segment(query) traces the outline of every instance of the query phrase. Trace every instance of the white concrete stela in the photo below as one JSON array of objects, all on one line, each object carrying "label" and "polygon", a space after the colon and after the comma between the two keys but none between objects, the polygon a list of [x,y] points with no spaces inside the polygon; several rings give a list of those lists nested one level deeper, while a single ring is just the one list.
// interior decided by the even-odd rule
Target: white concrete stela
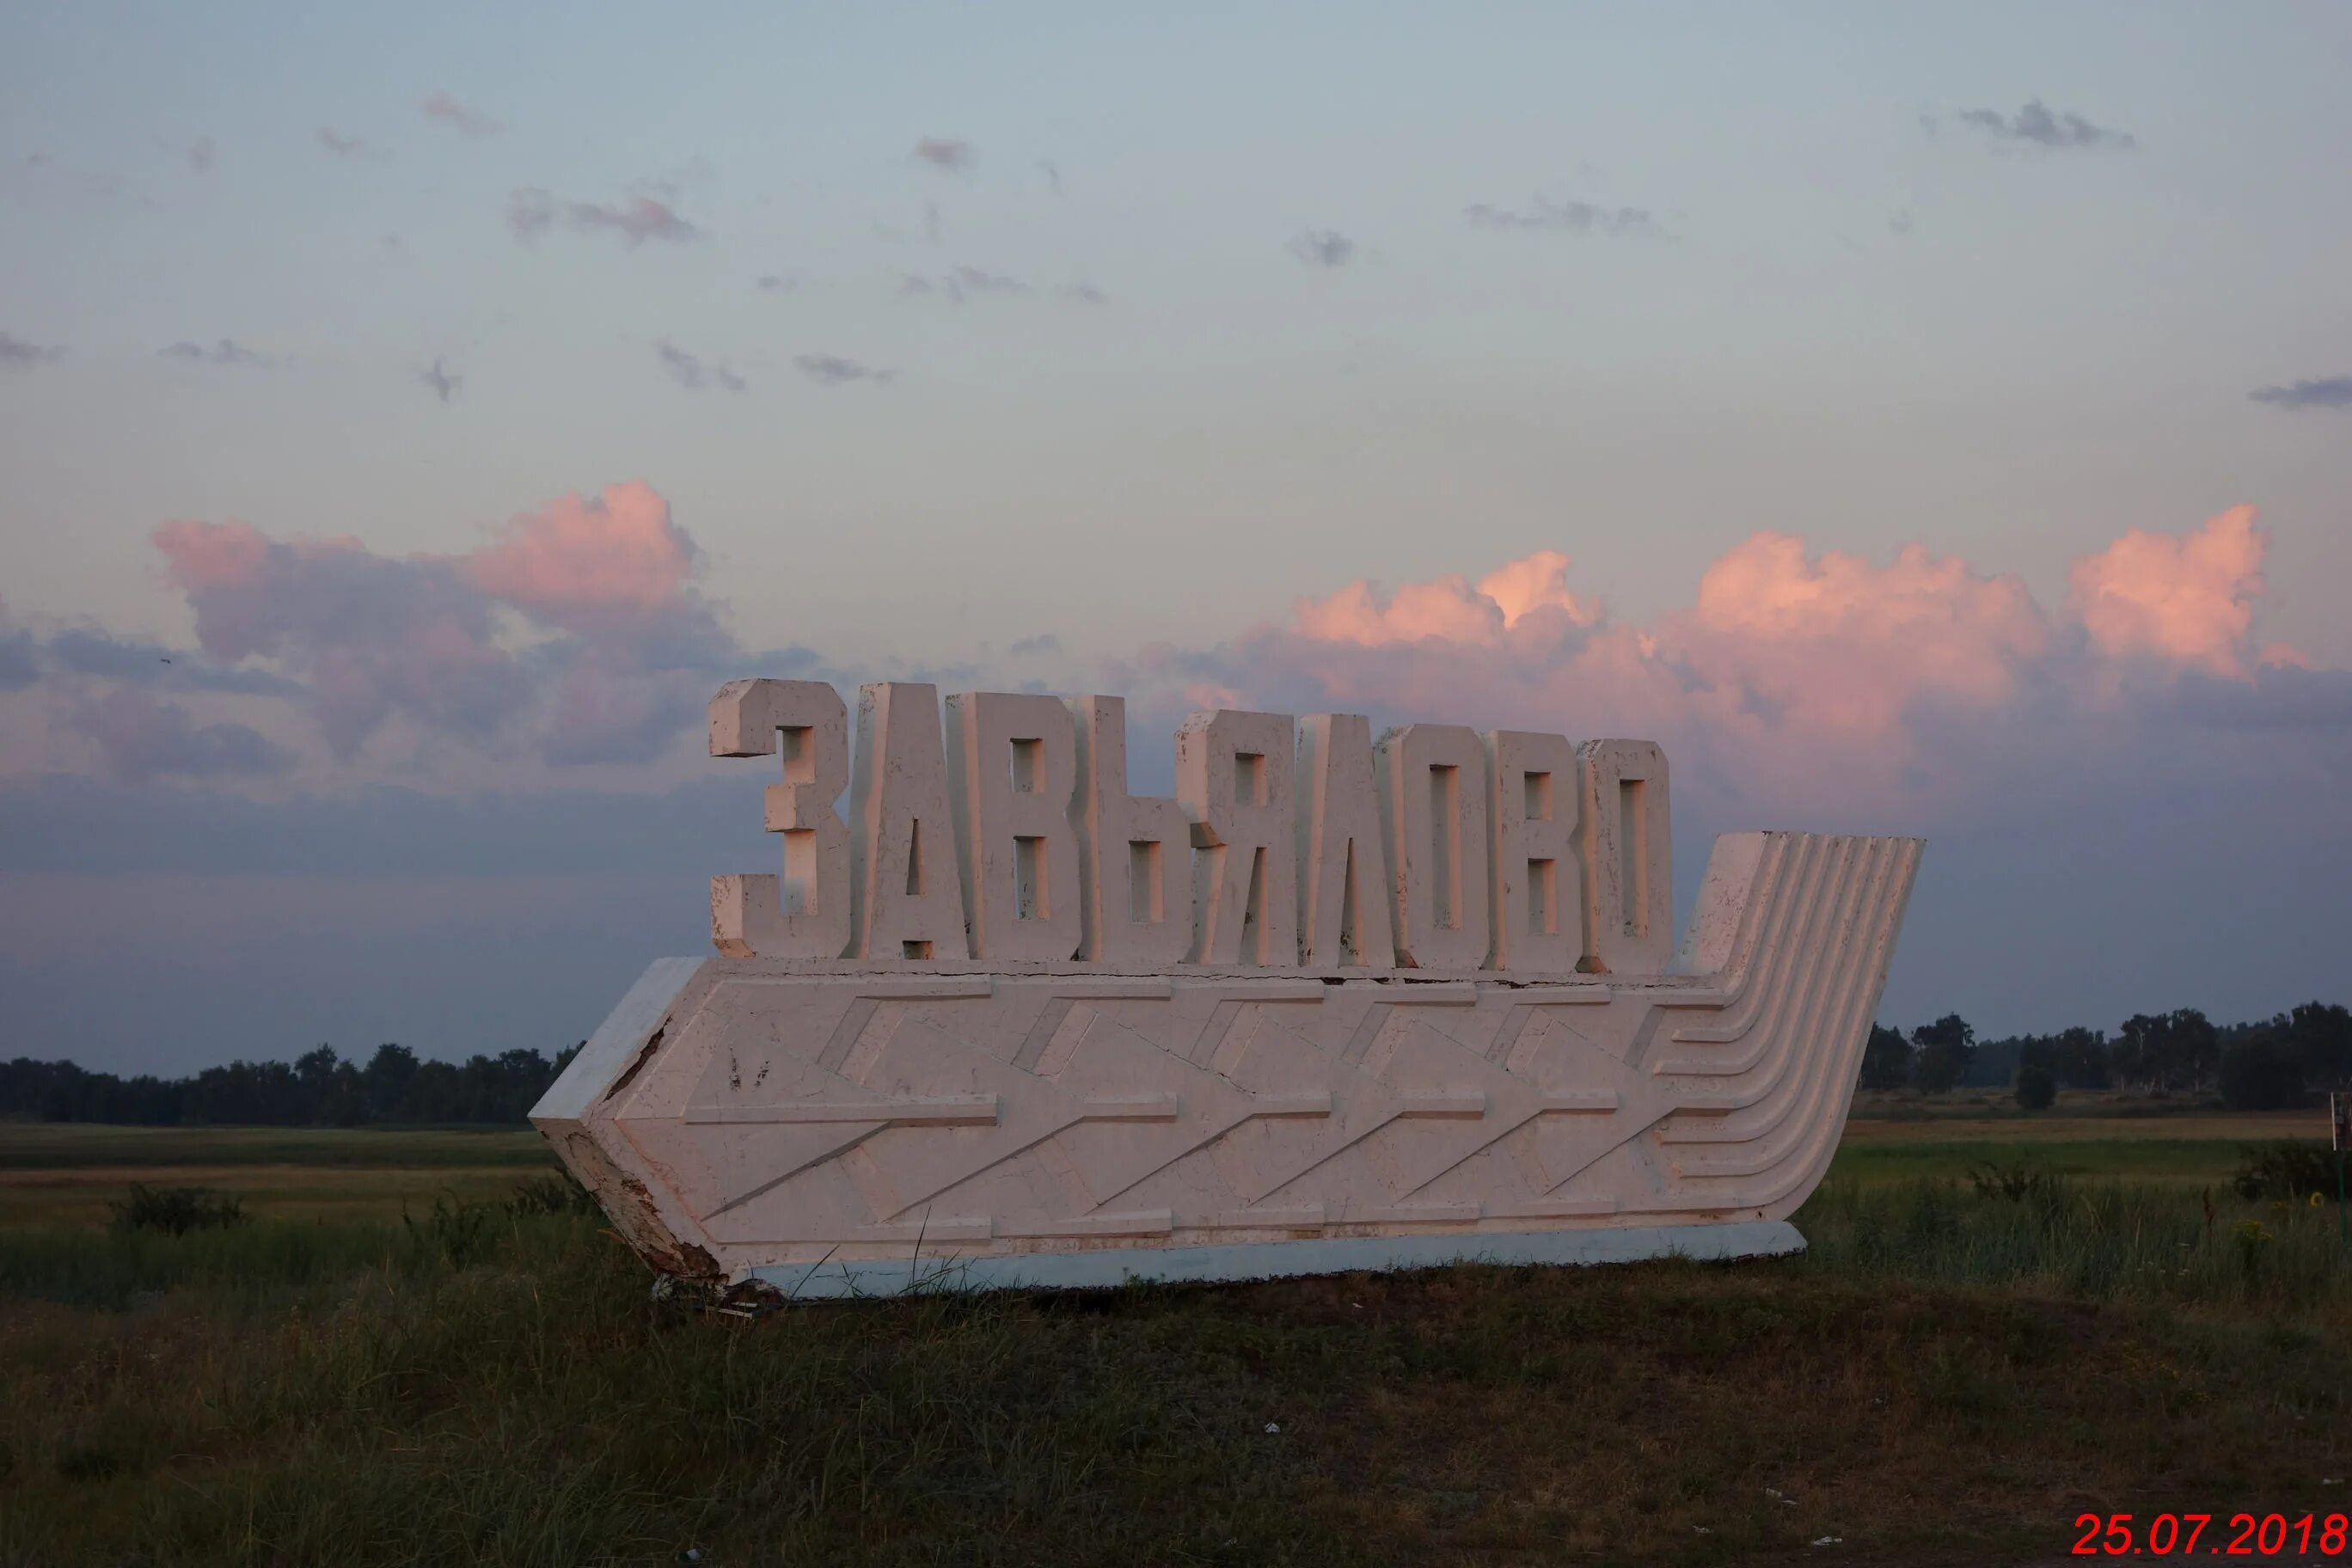
[{"label": "white concrete stela", "polygon": [[1456,1261],[1600,1262],[1664,1254],[1742,1257],[1802,1247],[1787,1217],[1817,1184],[1834,1149],[1922,848],[1919,839],[1759,832],[1719,837],[1680,950],[1668,950],[1672,881],[1667,763],[1654,743],[1413,723],[1373,741],[1362,716],[1202,712],[1178,731],[1175,799],[1128,795],[1121,701],[977,692],[939,702],[932,687],[892,682],[861,689],[854,758],[846,708],[826,684],[733,681],[711,704],[714,755],[782,755],[765,824],[783,839],[782,875],[713,879],[714,957],[656,962],[534,1110],[532,1119],[647,1260],[665,1271],[822,1297],[942,1286],[1092,1286],[1136,1279],[1227,1279]]}]

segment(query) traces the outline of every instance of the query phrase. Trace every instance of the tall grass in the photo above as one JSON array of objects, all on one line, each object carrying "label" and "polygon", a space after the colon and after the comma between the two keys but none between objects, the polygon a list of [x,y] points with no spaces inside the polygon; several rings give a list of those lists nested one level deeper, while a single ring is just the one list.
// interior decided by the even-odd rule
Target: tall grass
[{"label": "tall grass", "polygon": [[1938,1178],[1896,1183],[1827,1182],[1796,1217],[1809,1243],[1807,1268],[1849,1280],[1989,1287],[2089,1300],[2172,1303],[2269,1314],[2352,1308],[2352,1258],[2336,1206],[2283,1200],[2247,1202],[2227,1187],[2189,1190],[2171,1184],[2071,1181],[2063,1175],[2037,1171],[2012,1195]]},{"label": "tall grass", "polygon": [[2165,1507],[2344,1507],[2320,1482],[2352,1471],[2352,1296],[2333,1215],[2216,1199],[2210,1230],[2195,1191],[2024,1183],[2014,1199],[1942,1181],[1828,1185],[1799,1216],[1813,1245],[1804,1258],[1733,1267],[1671,1262],[1597,1270],[1473,1268],[1238,1287],[799,1305],[748,1323],[654,1300],[646,1272],[593,1215],[550,1185],[500,1205],[441,1201],[386,1225],[257,1223],[173,1237],[101,1230],[0,1235],[0,1563],[899,1563],[1735,1561],[1838,1535],[1850,1552],[2062,1557],[2075,1510],[2160,1491]]}]

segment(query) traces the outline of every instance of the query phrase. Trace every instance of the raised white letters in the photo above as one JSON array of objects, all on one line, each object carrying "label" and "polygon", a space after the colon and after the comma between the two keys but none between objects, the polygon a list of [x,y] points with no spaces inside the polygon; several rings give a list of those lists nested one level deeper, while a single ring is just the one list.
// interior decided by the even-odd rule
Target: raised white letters
[{"label": "raised white letters", "polygon": [[958,846],[966,869],[972,956],[982,959],[1067,961],[1077,950],[1082,933],[1077,841],[1067,815],[1076,778],[1073,718],[1058,699],[1036,694],[965,693],[949,696],[946,708],[948,775],[956,807]]},{"label": "raised white letters", "polygon": [[852,935],[848,833],[834,806],[849,780],[845,706],[833,686],[814,680],[744,679],[725,684],[709,703],[709,754],[739,757],[782,753],[782,783],[767,786],[764,811],[766,830],[782,836],[783,875],[724,876],[712,878],[712,931],[718,951],[729,955],[838,959]]},{"label": "raised white letters", "polygon": [[1505,972],[1570,973],[1584,953],[1584,892],[1576,837],[1581,796],[1577,754],[1564,738],[1556,734],[1496,730],[1485,735],[1489,781],[1489,809],[1494,845],[1492,945],[1489,967]]},{"label": "raised white letters", "polygon": [[1079,850],[1083,931],[1080,956],[1092,963],[1153,969],[1183,962],[1192,942],[1190,824],[1174,798],[1128,795],[1124,700],[1118,697],[1096,696],[1066,702],[1074,724],[1078,761],[1076,787],[1068,805]]},{"label": "raised white letters", "polygon": [[1672,873],[1667,762],[1654,742],[1601,739],[1584,743],[1579,753],[1584,796],[1580,837],[1586,883],[1585,957],[1580,967],[1594,973],[1644,973],[1664,972],[1671,951]]},{"label": "raised white letters", "polygon": [[1397,961],[1412,967],[1475,969],[1486,963],[1489,943],[1487,802],[1485,751],[1476,734],[1465,727],[1440,724],[1412,724],[1388,731],[1382,738],[1378,773],[1389,847]]},{"label": "raised white letters", "polygon": [[1293,721],[1286,715],[1223,710],[1189,716],[1176,734],[1177,796],[1192,819],[1195,934],[1189,956],[1194,963],[1290,967],[1297,963],[1295,826],[1292,819]]},{"label": "raised white letters", "polygon": [[1314,967],[1357,966],[1385,968],[1394,964],[1391,900],[1367,717],[1360,715],[1309,715],[1299,721],[1297,828],[1300,962]]},{"label": "raised white letters", "polygon": [[926,683],[874,683],[860,687],[853,795],[852,880],[858,899],[855,956],[868,959],[965,959],[970,955],[942,750],[936,687]]},{"label": "raised white letters", "polygon": [[932,685],[884,682],[860,688],[854,749],[841,697],[824,682],[760,679],[728,682],[709,707],[712,756],[782,755],[782,780],[765,792],[765,827],[782,836],[782,874],[720,876],[711,880],[713,942],[729,957],[919,963],[946,960],[1088,965],[1148,975],[1181,966],[1507,972],[1514,979],[1584,973],[1662,974],[1672,952],[1673,883],[1667,760],[1653,742],[1603,739],[1575,747],[1557,734],[1417,722],[1388,731],[1373,747],[1365,717],[1220,710],[1191,715],[1176,733],[1176,798],[1129,795],[1125,705],[1119,698],[962,692],[940,708]]}]

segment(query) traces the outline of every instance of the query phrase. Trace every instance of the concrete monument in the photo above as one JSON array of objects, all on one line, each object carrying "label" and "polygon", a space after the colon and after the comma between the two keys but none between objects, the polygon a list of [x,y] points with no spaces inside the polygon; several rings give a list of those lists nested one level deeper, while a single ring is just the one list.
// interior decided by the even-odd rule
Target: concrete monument
[{"label": "concrete monument", "polygon": [[1129,795],[1122,700],[968,693],[893,682],[861,689],[854,731],[840,695],[820,682],[732,681],[710,703],[712,755],[782,758],[764,823],[782,841],[781,871],[712,879],[714,956],[654,963],[535,1109],[531,1120],[656,1268],[730,1286],[758,1281],[793,1297],[890,1293],[919,1286],[1095,1286],[1140,1279],[1245,1279],[1476,1259],[1564,1262],[1784,1253],[1803,1244],[1787,1218],[1819,1182],[1838,1138],[1922,847],[1917,839],[1752,832],[1718,838],[1678,952],[1669,945],[1673,890],[1667,759],[1654,743],[1413,722],[1374,741],[1362,716],[1198,712],[1177,731],[1175,798]]}]

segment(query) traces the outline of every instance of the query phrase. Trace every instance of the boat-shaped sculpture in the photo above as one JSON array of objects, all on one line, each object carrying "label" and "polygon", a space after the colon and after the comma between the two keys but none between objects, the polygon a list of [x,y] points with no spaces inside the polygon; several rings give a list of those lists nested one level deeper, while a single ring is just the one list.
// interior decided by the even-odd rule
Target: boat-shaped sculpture
[{"label": "boat-shaped sculpture", "polygon": [[[829,687],[737,681],[713,702],[714,754],[785,753],[767,822],[785,837],[785,876],[714,879],[715,956],[655,962],[531,1114],[636,1250],[663,1272],[808,1298],[948,1287],[1115,1285],[1129,1279],[1233,1279],[1475,1260],[1563,1263],[1785,1253],[1803,1245],[1788,1218],[1819,1183],[1837,1142],[1922,848],[1918,839],[1755,831],[1717,839],[1680,950],[1666,959],[1671,881],[1664,758],[1644,745],[1413,725],[1372,748],[1360,718],[1287,717],[1197,714],[1179,735],[1177,800],[1128,797],[1116,700],[1073,701],[1062,726],[1031,698],[951,698],[943,757],[928,687],[864,689],[850,823],[837,817],[846,718]],[[1164,871],[1191,859],[1192,909]]]}]

